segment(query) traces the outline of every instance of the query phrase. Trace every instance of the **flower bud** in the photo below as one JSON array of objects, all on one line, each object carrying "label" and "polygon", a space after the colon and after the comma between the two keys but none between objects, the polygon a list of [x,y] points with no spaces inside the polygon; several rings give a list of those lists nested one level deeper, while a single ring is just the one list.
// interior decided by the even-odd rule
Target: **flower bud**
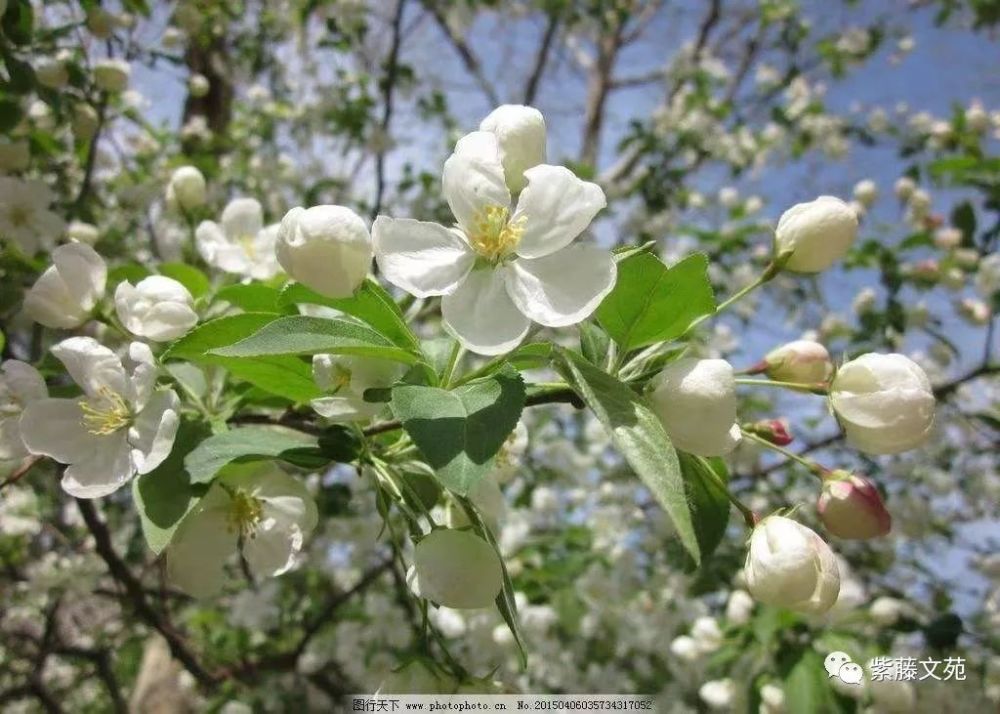
[{"label": "flower bud", "polygon": [[740,440],[740,431],[736,419],[735,381],[732,366],[724,360],[712,359],[683,358],[667,366],[651,381],[650,403],[677,449],[703,456],[719,456],[732,450]]},{"label": "flower bud", "polygon": [[877,293],[872,287],[865,287],[858,291],[852,303],[852,308],[855,313],[860,316],[869,313],[875,306],[877,299]]},{"label": "flower bud", "polygon": [[907,201],[917,188],[915,181],[911,178],[907,176],[903,176],[897,180],[894,187],[894,191],[897,197],[902,201]]},{"label": "flower bud", "polygon": [[728,679],[714,680],[706,682],[700,687],[698,693],[701,700],[712,710],[729,710],[733,703],[736,693],[736,688],[733,680]]},{"label": "flower bud", "polygon": [[31,319],[47,327],[68,329],[80,326],[88,319],[91,312],[104,293],[107,275],[106,265],[101,257],[88,245],[81,243],[70,243],[56,248],[51,255],[53,263],[37,280],[27,293],[24,302],[25,311]]},{"label": "flower bud", "polygon": [[204,204],[206,200],[206,183],[203,174],[195,166],[182,166],[174,171],[168,185],[168,198],[172,196],[182,210],[190,211]]},{"label": "flower bud", "polygon": [[763,603],[783,607],[806,614],[820,615],[829,610],[837,600],[840,588],[840,577],[836,557],[826,543],[812,530],[790,519],[779,516],[771,516],[762,520],[753,531],[744,570],[748,590],[755,599]]},{"label": "flower bud", "polygon": [[187,83],[189,92],[192,97],[198,98],[203,97],[208,94],[210,87],[209,81],[204,75],[195,73],[190,76]]},{"label": "flower bud", "polygon": [[972,102],[965,112],[965,120],[967,125],[970,130],[976,133],[984,133],[989,129],[990,123],[989,115],[981,103],[977,100]]},{"label": "flower bud", "polygon": [[189,291],[178,281],[162,276],[149,276],[134,286],[126,279],[117,286],[114,297],[117,315],[126,329],[135,335],[159,342],[176,339],[187,333],[198,321],[197,313],[193,310],[194,300]]},{"label": "flower bud", "polygon": [[855,240],[858,228],[858,218],[856,212],[841,199],[830,196],[821,196],[814,201],[797,204],[786,211],[779,220],[775,235],[775,251],[777,255],[792,253],[784,267],[793,272],[812,273],[823,271],[845,255]]},{"label": "flower bud", "polygon": [[843,365],[832,382],[830,392],[831,405],[846,432],[848,442],[857,449],[872,454],[894,454],[915,448],[925,441],[929,435],[934,421],[935,399],[929,380],[923,370],[915,363],[903,355],[868,353]]},{"label": "flower bud", "polygon": [[949,226],[938,229],[935,233],[934,238],[934,242],[937,247],[943,250],[949,250],[959,247],[963,239],[963,235],[962,231],[954,227]]},{"label": "flower bud", "polygon": [[938,262],[931,258],[927,258],[919,261],[912,265],[907,272],[913,280],[927,286],[935,284],[940,279],[940,266]]},{"label": "flower bud", "polygon": [[732,624],[741,625],[746,624],[750,620],[754,606],[754,602],[751,596],[744,590],[737,589],[732,591],[727,601],[726,610],[726,618]]},{"label": "flower bud", "polygon": [[93,78],[96,85],[99,89],[112,93],[120,93],[128,87],[131,69],[128,61],[108,59],[99,61],[94,65]]},{"label": "flower bud", "polygon": [[441,605],[458,609],[473,609],[491,606],[501,591],[503,580],[501,562],[494,548],[481,538],[469,531],[436,529],[421,540],[414,549],[414,564],[417,588],[421,596]]},{"label": "flower bud", "polygon": [[853,194],[855,199],[866,208],[871,207],[877,198],[878,194],[878,188],[874,181],[870,179],[866,179],[858,182],[854,187]]},{"label": "flower bud", "polygon": [[781,418],[776,419],[761,420],[745,427],[746,430],[764,439],[773,444],[780,446],[785,446],[791,443],[794,439],[789,430],[789,425],[787,419]]},{"label": "flower bud", "polygon": [[896,624],[905,611],[906,607],[904,602],[892,597],[883,596],[876,599],[869,608],[869,615],[877,624],[886,627],[890,627]]},{"label": "flower bud", "polygon": [[824,475],[822,490],[817,503],[817,511],[826,529],[835,536],[845,539],[865,540],[887,535],[891,529],[891,517],[885,507],[880,494],[872,481],[864,477],[841,470],[837,470]]},{"label": "flower bud", "polygon": [[980,262],[974,279],[975,289],[980,296],[985,299],[991,299],[996,293],[1000,292],[1000,253],[994,253],[985,257]]},{"label": "flower bud", "polygon": [[809,340],[795,340],[772,350],[764,358],[767,376],[774,380],[804,384],[823,383],[830,378],[833,368],[828,351],[821,343]]},{"label": "flower bud", "polygon": [[65,86],[69,80],[69,74],[65,62],[58,58],[47,58],[39,61],[33,68],[35,76],[39,84],[52,89],[59,89]]},{"label": "flower bud", "polygon": [[74,219],[67,227],[66,232],[67,237],[71,240],[93,246],[99,240],[99,232],[97,227],[92,224]]},{"label": "flower bud", "polygon": [[350,209],[334,205],[322,205],[306,209],[299,207],[291,209],[281,221],[276,244],[277,261],[290,276],[324,296],[336,298],[349,297],[358,289],[367,276],[373,256],[371,236],[363,219]]},{"label": "flower bud", "polygon": [[970,269],[976,268],[980,258],[979,254],[975,249],[969,248],[959,248],[954,251],[952,256],[956,263],[963,268]]},{"label": "flower bud", "polygon": [[971,325],[979,327],[989,324],[992,317],[991,311],[988,305],[983,301],[973,298],[965,298],[958,302],[957,308],[958,314]]},{"label": "flower bud", "polygon": [[506,183],[510,191],[516,193],[522,190],[527,182],[523,175],[526,170],[546,161],[546,129],[543,116],[538,110],[532,107],[517,105],[502,105],[491,112],[480,124],[480,130],[490,132],[496,135],[499,142]]},{"label": "flower bud", "polygon": [[100,5],[94,4],[86,11],[86,26],[91,33],[95,38],[103,40],[110,37],[116,24],[114,16]]}]

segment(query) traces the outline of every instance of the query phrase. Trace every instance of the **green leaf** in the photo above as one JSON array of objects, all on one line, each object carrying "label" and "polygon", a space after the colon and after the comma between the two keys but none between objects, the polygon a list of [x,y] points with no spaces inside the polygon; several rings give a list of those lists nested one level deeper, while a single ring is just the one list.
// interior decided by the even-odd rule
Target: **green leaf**
[{"label": "green leaf", "polygon": [[369,277],[354,296],[347,298],[328,298],[299,283],[290,284],[282,290],[280,300],[281,306],[289,306],[302,303],[321,305],[333,308],[358,318],[402,348],[413,351],[419,350],[419,342],[408,327],[399,307],[393,299],[377,282]]},{"label": "green leaf", "polygon": [[259,283],[229,285],[219,290],[215,295],[216,299],[228,302],[234,306],[248,312],[276,313],[281,312],[287,312],[286,306],[279,304],[281,297],[281,291],[276,288]]},{"label": "green leaf", "polygon": [[319,465],[327,463],[326,459],[321,457],[317,447],[318,441],[316,437],[283,427],[251,426],[220,433],[207,438],[185,457],[184,464],[194,483],[210,482],[222,468],[233,461],[241,462],[266,459],[280,458],[293,464],[311,467],[314,462]]},{"label": "green leaf", "polygon": [[585,321],[578,324],[580,335],[580,351],[587,360],[598,366],[602,366],[605,362],[610,345],[610,338],[604,330],[590,321]]},{"label": "green leaf", "polygon": [[284,397],[298,403],[321,397],[322,393],[314,382],[310,364],[294,356],[274,356],[249,359],[226,357],[210,354],[210,350],[237,342],[279,318],[277,314],[255,313],[245,313],[218,318],[203,324],[172,345],[163,353],[162,360],[179,359],[224,367],[234,377],[248,382],[269,393]]},{"label": "green leaf", "polygon": [[159,555],[169,543],[180,522],[201,497],[201,489],[193,485],[191,477],[185,468],[185,459],[210,432],[208,426],[202,422],[183,421],[180,426],[170,454],[159,467],[148,473],[138,476],[132,483],[133,498],[140,517],[141,527],[148,546],[154,554]]},{"label": "green leaf", "polygon": [[678,337],[699,317],[713,314],[716,306],[713,292],[707,274],[708,259],[704,254],[693,254],[669,269],[654,255],[642,251],[619,263],[617,281],[614,289],[603,301],[597,311],[598,320],[624,352]]},{"label": "green leaf", "polygon": [[181,263],[166,263],[159,267],[160,274],[180,282],[191,294],[196,299],[207,293],[211,287],[211,283],[205,274],[197,268]]},{"label": "green leaf", "polygon": [[301,316],[290,316],[277,319],[264,325],[261,329],[250,336],[223,347],[213,348],[211,354],[229,357],[257,357],[269,355],[291,355],[324,353],[356,355],[388,359],[410,364],[418,363],[421,359],[412,352],[397,346],[386,337],[363,324],[343,318],[330,319]]},{"label": "green leaf", "polygon": [[14,44],[25,45],[31,42],[34,25],[34,15],[32,5],[28,0],[12,0],[7,4],[6,11],[2,17],[2,31]]},{"label": "green leaf", "polygon": [[678,457],[660,421],[643,399],[624,384],[591,364],[580,355],[567,350],[561,350],[558,369],[607,429],[615,445],[673,522],[682,544],[697,565],[701,565],[701,554],[685,489]]},{"label": "green leaf", "polygon": [[833,689],[829,683],[823,660],[820,655],[810,648],[803,651],[786,672],[783,686],[787,711],[792,712],[807,712],[825,714],[839,711]]},{"label": "green leaf", "polygon": [[951,216],[951,221],[952,225],[961,230],[963,235],[963,245],[967,247],[975,245],[975,241],[977,226],[977,221],[974,208],[969,201],[965,201],[954,207]]},{"label": "green leaf", "polygon": [[728,483],[728,470],[723,460],[718,458],[707,459],[682,452],[678,452],[685,488],[691,508],[695,533],[699,546],[703,565],[721,542],[729,522],[730,502],[727,493],[716,482],[715,477],[723,483]]},{"label": "green leaf", "polygon": [[0,99],[0,132],[8,132],[18,125],[22,117],[23,113],[18,102],[12,100],[8,98],[4,97]]},{"label": "green leaf", "polygon": [[496,454],[515,427],[523,409],[525,400],[525,387],[520,375],[509,366],[490,376],[471,381],[450,391],[438,388],[412,385],[399,385],[392,389],[391,408],[426,460],[435,470],[439,480],[452,491],[464,496],[490,471]]},{"label": "green leaf", "polygon": [[139,264],[131,263],[120,265],[110,269],[108,273],[107,283],[109,288],[113,287],[122,281],[127,280],[134,285],[151,274],[148,268]]}]

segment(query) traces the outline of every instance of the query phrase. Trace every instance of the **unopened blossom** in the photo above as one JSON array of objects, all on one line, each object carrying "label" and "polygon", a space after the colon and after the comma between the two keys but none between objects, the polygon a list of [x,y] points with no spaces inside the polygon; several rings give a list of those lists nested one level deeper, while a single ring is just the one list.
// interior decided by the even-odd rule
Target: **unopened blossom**
[{"label": "unopened blossom", "polygon": [[124,360],[90,337],[72,337],[55,345],[51,351],[63,364],[70,376],[84,392],[80,398],[42,398],[29,404],[21,416],[22,439],[30,452],[47,456],[67,465],[62,480],[62,488],[71,495],[80,498],[97,498],[117,491],[136,474],[145,474],[159,466],[171,451],[179,422],[179,399],[172,390],[160,391],[155,389],[157,367],[149,347],[142,343],[132,342]]},{"label": "unopened blossom", "polygon": [[760,688],[760,697],[761,701],[758,714],[782,714],[786,711],[785,704],[785,694],[782,688],[769,682]]},{"label": "unopened blossom", "polygon": [[546,129],[544,119],[540,111],[532,107],[517,105],[502,105],[491,112],[481,123],[479,130],[493,133],[497,137],[507,186],[512,194],[521,191],[528,184],[523,172],[546,161]]},{"label": "unopened blossom", "polygon": [[418,542],[414,550],[414,564],[415,588],[421,596],[441,605],[458,609],[471,609],[491,606],[502,589],[502,566],[496,551],[484,540],[470,531],[446,529],[436,529]]},{"label": "unopened blossom", "polygon": [[871,454],[894,454],[915,448],[924,442],[929,435],[934,422],[935,398],[930,383],[924,371],[915,363],[904,355],[868,353],[848,362],[839,369],[830,389],[831,406],[846,431],[848,442],[854,447]]},{"label": "unopened blossom", "polygon": [[83,243],[92,246],[97,242],[100,236],[98,228],[93,224],[77,220],[73,220],[66,228],[66,237],[72,241]]},{"label": "unopened blossom", "polygon": [[1000,290],[1000,253],[992,253],[984,258],[979,262],[974,280],[975,289],[982,298],[989,300]]},{"label": "unopened blossom", "polygon": [[672,640],[669,647],[671,653],[680,659],[690,662],[696,661],[702,657],[703,653],[698,646],[694,639],[688,635],[681,635]]},{"label": "unopened blossom", "polygon": [[176,280],[163,276],[149,276],[133,286],[128,280],[123,280],[116,288],[114,299],[118,317],[127,330],[136,336],[159,342],[177,339],[187,333],[198,322],[198,316],[194,309],[194,299],[186,287]]},{"label": "unopened blossom", "polygon": [[732,366],[723,359],[710,359],[684,358],[667,365],[651,382],[650,402],[676,449],[703,456],[718,456],[730,452],[742,438],[736,420],[736,407],[735,380]]},{"label": "unopened blossom", "polygon": [[0,240],[13,242],[20,250],[29,255],[33,255],[43,249],[49,249],[54,245],[65,229],[65,222],[49,208],[55,200],[55,194],[42,181],[32,180],[23,180],[0,175]]},{"label": "unopened blossom", "polygon": [[965,111],[965,121],[969,129],[976,133],[984,133],[990,128],[990,117],[980,101],[974,100]]},{"label": "unopened blossom", "polygon": [[370,357],[343,355],[318,354],[313,356],[313,376],[319,388],[330,395],[311,400],[311,406],[319,414],[334,421],[354,421],[370,419],[386,406],[381,402],[368,402],[364,400],[364,392],[368,389],[389,387],[401,378],[406,370],[406,366],[394,361]]},{"label": "unopened blossom", "polygon": [[599,186],[579,179],[566,168],[541,164],[524,171],[527,183],[514,206],[506,180],[499,141],[494,133],[478,131],[461,138],[443,170],[443,192],[458,223],[457,229],[415,220],[378,216],[372,230],[376,259],[385,278],[416,297],[442,296],[442,320],[468,350],[484,355],[502,354],[518,346],[534,322],[553,328],[575,324],[590,316],[615,284],[616,266],[610,251],[592,245],[574,242],[607,203]]},{"label": "unopened blossom", "polygon": [[226,582],[226,565],[238,552],[256,578],[280,576],[292,567],[306,540],[319,521],[315,503],[301,481],[286,473],[273,462],[257,462],[229,467],[215,479],[205,495],[181,523],[166,552],[167,579],[192,596],[202,598],[216,594]]},{"label": "unopened blossom", "polygon": [[882,596],[874,600],[869,609],[869,616],[879,625],[885,627],[890,627],[896,624],[906,611],[906,603],[896,598],[886,596]]},{"label": "unopened blossom", "polygon": [[755,603],[751,595],[744,590],[736,589],[731,592],[726,604],[726,619],[732,624],[741,625],[746,624],[750,620]]},{"label": "unopened blossom", "polygon": [[181,166],[173,172],[167,187],[167,204],[174,204],[183,211],[188,212],[206,203],[206,181],[200,170],[193,166]]},{"label": "unopened blossom", "polygon": [[854,198],[866,208],[870,208],[874,203],[878,196],[878,188],[875,182],[870,179],[865,179],[855,184],[853,191]]},{"label": "unopened blossom", "polygon": [[202,74],[195,73],[188,78],[187,84],[190,95],[197,98],[203,97],[209,93],[210,86],[209,80]]},{"label": "unopened blossom", "polygon": [[785,266],[788,270],[804,273],[816,273],[827,269],[846,254],[856,239],[858,228],[858,215],[841,199],[831,196],[821,196],[814,201],[797,204],[783,213],[778,223],[775,234],[775,250],[778,255],[791,254]]},{"label": "unopened blossom", "polygon": [[282,219],[276,238],[277,261],[290,276],[322,295],[333,298],[345,298],[350,296],[361,286],[369,272],[373,255],[372,239],[365,221],[349,208],[333,205],[319,205],[307,209],[300,207],[292,208]]},{"label": "unopened blossom", "polygon": [[810,340],[796,340],[775,348],[764,357],[767,376],[774,380],[804,384],[823,383],[829,379],[833,371],[833,365],[828,351],[821,343]]},{"label": "unopened blossom", "polygon": [[779,516],[770,516],[760,521],[752,533],[744,570],[748,590],[755,599],[763,603],[783,607],[806,614],[820,615],[829,610],[837,600],[840,587],[840,577],[836,558],[830,548],[815,532],[793,520]]},{"label": "unopened blossom", "polygon": [[930,211],[931,205],[931,198],[929,193],[921,189],[917,189],[912,192],[907,200],[907,204],[912,218],[918,221],[927,217]]},{"label": "unopened blossom", "polygon": [[704,616],[696,619],[691,627],[690,634],[700,651],[704,653],[710,653],[718,649],[723,644],[723,634],[715,618]]},{"label": "unopened blossom", "polygon": [[961,230],[951,226],[939,228],[934,235],[934,242],[937,247],[943,250],[950,250],[959,247],[963,239],[963,234]]},{"label": "unopened blossom", "polygon": [[22,412],[28,404],[48,397],[48,391],[44,379],[34,367],[22,361],[11,359],[0,364],[0,461],[22,458],[29,453],[22,440],[20,424]]},{"label": "unopened blossom", "polygon": [[903,176],[898,179],[894,186],[894,191],[897,197],[902,201],[907,202],[917,188],[915,181],[911,178],[907,176]]},{"label": "unopened blossom", "polygon": [[61,89],[69,82],[69,75],[65,60],[57,57],[58,58],[43,58],[34,64],[33,69],[35,77],[39,84],[52,89]]},{"label": "unopened blossom", "polygon": [[116,24],[116,20],[113,14],[97,4],[93,4],[87,8],[85,23],[87,28],[95,38],[103,40],[107,39],[111,36]]},{"label": "unopened blossom", "polygon": [[875,484],[868,478],[842,470],[837,470],[823,475],[822,491],[817,502],[817,511],[826,529],[832,534],[840,538],[863,540],[884,536],[891,531],[891,517]]},{"label": "unopened blossom", "polygon": [[240,275],[258,280],[267,280],[275,276],[279,270],[278,260],[275,255],[275,248],[278,235],[278,224],[264,226],[262,205],[256,200],[251,198],[238,198],[229,202],[223,210],[219,224],[213,221],[201,221],[195,232],[195,241],[198,252],[207,263],[226,272]]},{"label": "unopened blossom", "polygon": [[952,257],[959,266],[970,270],[976,268],[980,258],[979,252],[973,248],[960,248],[952,251]]},{"label": "unopened blossom", "polygon": [[131,72],[131,67],[127,61],[114,59],[106,59],[95,62],[93,69],[93,75],[94,81],[98,88],[110,93],[119,93],[127,89]]},{"label": "unopened blossom", "polygon": [[780,446],[786,446],[791,443],[794,439],[791,433],[789,423],[786,418],[777,418],[760,420],[749,425],[744,428],[748,431],[764,439],[770,443]]},{"label": "unopened blossom", "polygon": [[726,710],[730,708],[735,698],[736,688],[735,684],[732,679],[712,680],[704,683],[698,690],[699,697],[710,709],[717,710]]},{"label": "unopened blossom", "polygon": [[979,327],[989,324],[992,317],[992,313],[989,306],[983,301],[973,298],[964,298],[958,302],[957,310],[960,316],[970,324]]},{"label": "unopened blossom", "polygon": [[88,320],[95,307],[104,294],[107,276],[107,268],[102,258],[90,246],[83,243],[70,243],[57,247],[51,254],[53,265],[46,269],[29,290],[24,299],[24,310],[30,318],[46,327],[68,329],[78,327]]}]

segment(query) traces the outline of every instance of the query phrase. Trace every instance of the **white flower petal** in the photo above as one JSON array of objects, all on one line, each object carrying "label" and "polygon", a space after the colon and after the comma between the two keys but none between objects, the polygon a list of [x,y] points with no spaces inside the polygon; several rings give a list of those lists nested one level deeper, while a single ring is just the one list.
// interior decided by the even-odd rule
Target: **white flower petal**
[{"label": "white flower petal", "polygon": [[500,206],[508,209],[512,200],[505,181],[505,176],[497,137],[489,132],[478,131],[470,133],[459,140],[453,153],[445,163],[442,178],[443,193],[460,226],[468,233],[473,232],[477,215],[486,206]]},{"label": "white flower petal", "polygon": [[155,387],[158,370],[155,359],[149,346],[141,342],[133,342],[129,344],[128,353],[124,365],[130,380],[130,389],[127,396],[135,411],[141,411],[145,406]]},{"label": "white flower petal", "polygon": [[83,454],[75,455],[73,463],[66,467],[61,484],[63,490],[74,497],[88,499],[106,496],[116,491],[131,479],[135,472],[130,457],[130,450],[126,441],[124,432],[117,432],[108,436],[94,437],[92,450],[82,458]]},{"label": "white flower petal", "polygon": [[321,416],[336,421],[357,421],[369,419],[377,414],[383,406],[382,404],[365,402],[362,397],[353,396],[338,396],[324,397],[311,400],[310,405]]},{"label": "white flower petal", "polygon": [[53,262],[65,284],[69,294],[83,309],[89,312],[103,295],[106,287],[107,269],[103,259],[91,246],[80,243],[71,243],[60,247],[52,252]]},{"label": "white flower petal", "polygon": [[417,297],[424,298],[453,292],[468,273],[475,261],[475,255],[466,241],[455,232],[437,224],[409,219],[396,219],[380,216],[375,220],[372,230],[372,235],[376,260],[380,270],[388,281]]},{"label": "white flower petal", "polygon": [[236,532],[230,529],[226,518],[231,499],[218,484],[213,484],[205,496],[180,525],[166,553],[166,567],[168,580],[192,596],[200,598],[212,596],[220,590],[225,582],[225,562],[236,552],[238,536]]},{"label": "white flower petal", "polygon": [[606,206],[606,199],[602,189],[596,184],[581,180],[565,167],[546,165],[538,165],[523,172],[528,182],[519,199],[512,221],[523,221],[524,230],[515,252],[525,258],[537,258],[551,254],[568,245],[588,227],[597,213]]},{"label": "white flower petal", "polygon": [[278,576],[289,570],[294,564],[296,555],[301,549],[304,540],[301,530],[294,524],[283,523],[265,515],[264,519],[252,537],[244,540],[242,551],[252,572],[259,576]]},{"label": "white flower petal", "polygon": [[79,400],[47,398],[33,402],[25,407],[21,417],[21,433],[26,446],[32,453],[48,456],[62,463],[69,463],[92,451],[96,440],[101,439],[87,431],[82,420],[83,415]]},{"label": "white flower petal", "polygon": [[609,251],[587,243],[568,247],[539,259],[520,259],[513,262],[507,274],[506,288],[518,309],[534,321],[550,327],[560,327],[578,323],[594,312],[604,298],[614,287],[617,271],[613,256]]},{"label": "white flower petal", "polygon": [[263,226],[263,212],[261,204],[257,200],[250,198],[238,198],[229,202],[223,211],[221,218],[222,229],[228,238],[238,240],[245,237],[254,238]]},{"label": "white flower petal", "polygon": [[442,317],[465,348],[475,353],[487,355],[503,354],[516,347],[526,335],[530,327],[530,322],[511,300],[504,285],[503,270],[484,269],[472,271],[455,292],[442,298]]},{"label": "white flower petal", "polygon": [[132,458],[137,472],[143,474],[153,470],[165,460],[171,451],[180,421],[179,414],[179,400],[174,390],[155,392],[143,410],[136,418],[129,431],[129,442],[132,448]]},{"label": "white flower petal", "polygon": [[81,337],[65,339],[51,348],[52,353],[62,362],[70,376],[83,390],[88,396],[98,396],[104,387],[115,394],[122,395],[128,394],[128,381],[120,359],[109,349],[90,337]]}]

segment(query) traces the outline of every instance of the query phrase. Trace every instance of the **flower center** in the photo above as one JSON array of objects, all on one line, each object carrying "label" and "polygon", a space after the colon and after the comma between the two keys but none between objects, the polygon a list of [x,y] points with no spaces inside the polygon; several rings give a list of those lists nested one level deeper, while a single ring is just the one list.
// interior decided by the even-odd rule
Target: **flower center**
[{"label": "flower center", "polygon": [[31,215],[30,209],[19,205],[10,206],[8,217],[9,222],[15,227],[23,227],[29,224]]},{"label": "flower center", "polygon": [[232,532],[238,532],[241,536],[254,538],[257,526],[262,518],[262,501],[241,489],[236,489],[230,493],[231,501],[227,519],[228,528]]},{"label": "flower center", "polygon": [[109,435],[130,425],[134,416],[124,398],[104,385],[99,390],[99,396],[80,403],[82,414],[82,422],[87,431],[98,436]]},{"label": "flower center", "polygon": [[519,243],[524,231],[524,216],[514,221],[509,221],[509,208],[497,205],[491,205],[483,208],[478,211],[473,222],[472,232],[469,238],[471,246],[478,254],[487,259],[494,262],[511,254]]},{"label": "flower center", "polygon": [[333,394],[339,393],[343,389],[347,389],[350,385],[352,374],[350,369],[340,364],[335,364],[332,369],[331,388]]},{"label": "flower center", "polygon": [[251,260],[255,260],[257,257],[257,251],[255,245],[255,236],[251,234],[243,234],[238,237],[237,241],[242,247],[244,251]]}]

